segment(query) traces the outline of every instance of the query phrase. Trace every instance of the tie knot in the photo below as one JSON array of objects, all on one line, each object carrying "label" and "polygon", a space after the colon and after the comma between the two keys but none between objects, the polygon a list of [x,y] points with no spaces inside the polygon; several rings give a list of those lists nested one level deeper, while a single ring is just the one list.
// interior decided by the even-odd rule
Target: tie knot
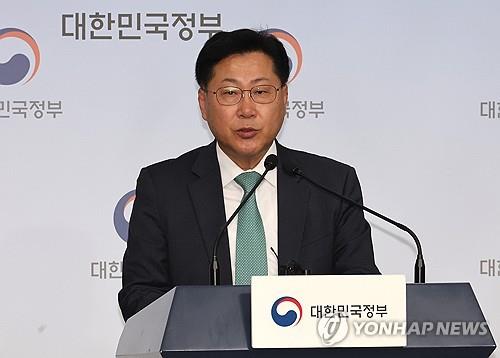
[{"label": "tie knot", "polygon": [[239,175],[234,179],[236,183],[242,187],[246,195],[252,188],[258,181],[260,179],[260,175],[258,172],[252,171],[250,172],[246,172]]}]

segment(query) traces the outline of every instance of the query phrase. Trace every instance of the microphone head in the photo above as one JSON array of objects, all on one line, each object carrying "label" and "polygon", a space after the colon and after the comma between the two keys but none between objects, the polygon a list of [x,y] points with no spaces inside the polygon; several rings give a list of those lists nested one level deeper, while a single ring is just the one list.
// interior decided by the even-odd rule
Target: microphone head
[{"label": "microphone head", "polygon": [[293,176],[301,176],[303,175],[303,171],[293,163],[289,162],[285,162],[282,164],[286,173]]},{"label": "microphone head", "polygon": [[264,163],[265,168],[269,171],[275,169],[277,165],[278,159],[276,155],[272,154],[271,154],[267,156]]}]

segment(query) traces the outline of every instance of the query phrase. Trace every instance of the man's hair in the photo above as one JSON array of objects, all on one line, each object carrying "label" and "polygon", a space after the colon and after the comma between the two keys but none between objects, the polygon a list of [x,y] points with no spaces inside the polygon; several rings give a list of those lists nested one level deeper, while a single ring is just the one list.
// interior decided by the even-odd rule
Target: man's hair
[{"label": "man's hair", "polygon": [[287,83],[290,71],[289,59],[283,44],[275,37],[271,34],[265,31],[256,31],[248,29],[240,29],[229,32],[218,32],[207,41],[199,53],[196,63],[195,73],[198,84],[202,89],[206,89],[209,81],[214,77],[213,69],[220,61],[234,54],[244,54],[252,52],[261,52],[267,55],[272,59],[274,72],[279,77],[282,86]]}]

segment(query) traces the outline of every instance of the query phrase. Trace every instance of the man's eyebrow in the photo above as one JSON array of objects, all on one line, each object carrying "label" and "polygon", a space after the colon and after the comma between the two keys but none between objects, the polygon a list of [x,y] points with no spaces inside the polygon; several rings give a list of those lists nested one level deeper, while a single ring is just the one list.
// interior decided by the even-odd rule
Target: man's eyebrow
[{"label": "man's eyebrow", "polygon": [[[251,81],[252,84],[257,83],[263,81],[270,81],[270,79],[266,77],[260,77]],[[236,79],[232,78],[225,78],[220,82],[228,82],[233,84],[237,84],[240,82]]]},{"label": "man's eyebrow", "polygon": [[266,77],[262,77],[255,79],[250,82],[255,83],[263,81],[270,81],[270,79]]},{"label": "man's eyebrow", "polygon": [[231,78],[226,78],[221,81],[222,82],[229,82],[235,84],[239,82],[235,79]]}]

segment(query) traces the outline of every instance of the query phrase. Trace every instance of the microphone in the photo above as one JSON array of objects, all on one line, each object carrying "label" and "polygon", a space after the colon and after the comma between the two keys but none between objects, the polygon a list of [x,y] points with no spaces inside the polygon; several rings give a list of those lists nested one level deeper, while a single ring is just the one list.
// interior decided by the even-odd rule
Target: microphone
[{"label": "microphone", "polygon": [[302,178],[309,182],[315,186],[320,188],[328,193],[332,194],[354,206],[368,212],[408,233],[414,240],[417,248],[417,256],[414,271],[414,283],[425,283],[425,265],[420,241],[414,232],[406,226],[387,217],[367,207],[362,205],[347,197],[330,189],[323,185],[313,180],[309,177],[298,167],[291,168],[284,166],[285,171],[292,175]]},{"label": "microphone", "polygon": [[214,286],[220,285],[220,274],[219,265],[217,257],[217,252],[219,245],[221,239],[223,235],[227,230],[227,228],[248,200],[254,193],[269,171],[270,171],[276,168],[278,159],[276,155],[271,154],[266,157],[264,162],[265,170],[257,182],[254,186],[242,200],[239,205],[230,217],[226,222],[222,228],[215,242],[214,242],[212,259],[210,267],[210,284]]},{"label": "microphone", "polygon": [[[278,268],[278,274],[281,275],[311,275],[311,271],[308,269],[304,269],[294,260],[290,260],[287,265],[279,265]],[[275,256],[277,261],[279,262],[279,259],[277,254],[275,250],[271,247],[271,251]]]}]

